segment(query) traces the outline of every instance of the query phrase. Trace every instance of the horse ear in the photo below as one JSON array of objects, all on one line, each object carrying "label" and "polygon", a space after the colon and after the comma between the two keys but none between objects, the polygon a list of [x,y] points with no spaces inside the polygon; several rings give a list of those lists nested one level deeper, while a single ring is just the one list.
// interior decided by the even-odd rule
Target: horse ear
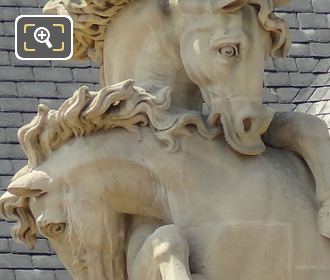
[{"label": "horse ear", "polygon": [[134,80],[130,79],[123,82],[123,84],[122,89],[127,90],[135,89],[134,88],[134,84],[135,84]]},{"label": "horse ear", "polygon": [[61,11],[65,10],[65,8],[62,0],[51,0],[47,2],[42,11],[43,11],[43,13],[52,15],[61,14]]},{"label": "horse ear", "polygon": [[31,170],[28,165],[26,165],[23,167],[18,171],[16,173],[11,179],[10,181],[12,182],[19,178],[20,177],[21,177],[29,173]]},{"label": "horse ear", "polygon": [[45,172],[41,171],[33,171],[21,177],[20,177],[15,180],[11,182],[7,189],[9,193],[17,196],[34,197],[38,196],[46,192],[45,190],[47,185],[50,183],[51,179]]},{"label": "horse ear", "polygon": [[222,2],[224,2],[221,8],[222,11],[228,12],[232,12],[236,11],[240,9],[245,5],[246,5],[248,1],[246,0],[228,0],[224,1],[222,0]]}]

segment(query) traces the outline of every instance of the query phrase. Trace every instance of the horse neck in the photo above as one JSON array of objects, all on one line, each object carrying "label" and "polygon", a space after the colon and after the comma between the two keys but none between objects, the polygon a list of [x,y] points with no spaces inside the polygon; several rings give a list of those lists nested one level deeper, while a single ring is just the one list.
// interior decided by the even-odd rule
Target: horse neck
[{"label": "horse neck", "polygon": [[126,159],[95,159],[86,164],[80,163],[66,175],[67,180],[72,188],[76,188],[75,195],[87,194],[88,199],[101,202],[104,201],[112,207],[117,213],[138,215],[160,219],[164,219],[167,211],[164,208],[164,201],[160,201],[158,196],[159,186],[150,171],[138,164]]},{"label": "horse neck", "polygon": [[156,1],[152,0],[142,0],[136,1],[124,8],[120,13],[111,23],[106,34],[104,46],[104,80],[106,85],[110,85],[128,79],[134,79],[137,85],[142,87],[151,93],[156,93],[159,88],[169,86],[172,91],[172,106],[187,109],[199,109],[202,101],[198,87],[189,79],[183,66],[180,54],[179,40],[176,36],[176,19],[171,16],[162,13]]}]

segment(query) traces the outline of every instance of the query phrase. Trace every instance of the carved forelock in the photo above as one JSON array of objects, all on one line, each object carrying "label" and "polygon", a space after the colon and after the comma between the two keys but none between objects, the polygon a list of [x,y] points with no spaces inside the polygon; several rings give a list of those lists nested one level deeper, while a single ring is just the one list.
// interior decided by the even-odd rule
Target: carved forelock
[{"label": "carved forelock", "polygon": [[[102,64],[103,62],[103,49],[105,32],[114,16],[123,8],[130,3],[138,0],[83,0],[79,1],[67,0],[49,0],[44,9],[45,13],[54,13],[71,16],[74,23],[74,53],[73,57],[79,60],[91,58]],[[258,5],[260,8],[259,19],[262,26],[266,31],[270,32],[273,42],[273,46],[270,54],[273,56],[284,56],[288,48],[287,29],[285,22],[280,18],[276,16],[272,13],[273,8],[286,4],[290,0],[227,0],[229,8],[232,2],[235,5],[243,3],[243,5],[248,4]],[[178,3],[179,0],[157,0],[161,2],[172,3]],[[164,5],[159,6],[164,8]]]},{"label": "carved forelock", "polygon": [[35,220],[29,208],[29,197],[20,197],[10,194],[7,192],[1,197],[0,210],[0,215],[8,220],[12,220],[17,222],[12,229],[12,235],[15,240],[21,242],[25,243],[28,247],[32,249],[36,241],[38,232]]}]

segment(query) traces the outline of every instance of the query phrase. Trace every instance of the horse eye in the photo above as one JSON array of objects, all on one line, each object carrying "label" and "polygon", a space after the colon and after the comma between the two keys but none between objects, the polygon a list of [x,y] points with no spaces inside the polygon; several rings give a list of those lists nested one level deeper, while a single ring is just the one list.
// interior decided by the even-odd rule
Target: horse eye
[{"label": "horse eye", "polygon": [[218,50],[221,55],[228,57],[234,57],[239,55],[238,46],[234,46],[232,45],[230,46],[223,46],[218,49],[220,50]]}]

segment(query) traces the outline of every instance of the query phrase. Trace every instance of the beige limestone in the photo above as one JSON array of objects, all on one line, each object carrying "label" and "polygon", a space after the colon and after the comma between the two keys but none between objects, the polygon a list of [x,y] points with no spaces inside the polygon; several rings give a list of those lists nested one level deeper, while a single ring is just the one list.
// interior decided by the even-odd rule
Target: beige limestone
[{"label": "beige limestone", "polygon": [[262,103],[262,84],[264,61],[267,56],[284,56],[289,44],[287,28],[284,22],[273,14],[272,9],[288,1],[252,0],[214,0],[208,1],[188,0],[84,1],[79,4],[58,0],[49,2],[45,10],[71,14],[75,23],[76,57],[85,58],[91,50],[102,63],[102,89],[94,93],[83,86],[56,111],[40,104],[37,117],[19,130],[19,140],[28,158],[28,165],[16,174],[0,202],[0,213],[7,219],[18,221],[12,236],[32,247],[38,232],[47,237],[66,267],[76,280],[219,280],[329,280],[330,274],[330,228],[330,180],[328,172],[330,165],[330,138],[324,125],[318,118],[296,113],[274,113]]}]

